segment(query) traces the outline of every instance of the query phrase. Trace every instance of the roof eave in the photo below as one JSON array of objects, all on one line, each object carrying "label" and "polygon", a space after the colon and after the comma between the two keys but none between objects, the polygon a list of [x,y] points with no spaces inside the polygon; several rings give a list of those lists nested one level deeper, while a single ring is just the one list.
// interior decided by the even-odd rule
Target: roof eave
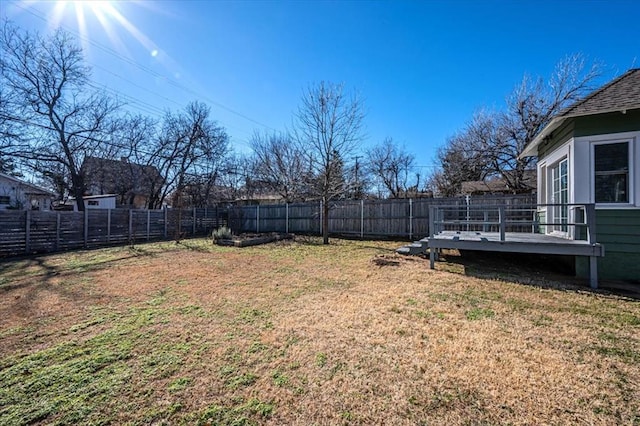
[{"label": "roof eave", "polygon": [[517,158],[522,159],[527,157],[538,156],[538,147],[546,137],[559,127],[564,122],[567,117],[555,117],[548,123],[524,149]]},{"label": "roof eave", "polygon": [[518,158],[522,159],[526,157],[537,156],[538,153],[537,148],[544,139],[555,130],[562,125],[562,123],[568,119],[580,117],[605,114],[619,112],[625,113],[630,110],[640,109],[640,104],[627,107],[619,107],[601,110],[597,112],[569,114],[553,118],[549,124],[534,138],[530,144],[528,144]]}]

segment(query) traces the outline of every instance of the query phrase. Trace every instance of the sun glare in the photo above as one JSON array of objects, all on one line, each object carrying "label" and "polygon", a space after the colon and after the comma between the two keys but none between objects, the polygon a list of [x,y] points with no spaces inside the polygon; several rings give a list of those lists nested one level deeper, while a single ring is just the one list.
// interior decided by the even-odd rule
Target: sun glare
[{"label": "sun glare", "polygon": [[70,18],[74,20],[81,38],[81,42],[84,50],[89,51],[90,30],[95,33],[96,23],[102,29],[118,52],[131,57],[127,44],[121,39],[122,29],[131,36],[153,56],[157,55],[158,50],[156,45],[129,20],[119,10],[117,1],[97,0],[77,0],[73,1],[57,0],[49,18],[49,26],[56,29],[64,21]]}]

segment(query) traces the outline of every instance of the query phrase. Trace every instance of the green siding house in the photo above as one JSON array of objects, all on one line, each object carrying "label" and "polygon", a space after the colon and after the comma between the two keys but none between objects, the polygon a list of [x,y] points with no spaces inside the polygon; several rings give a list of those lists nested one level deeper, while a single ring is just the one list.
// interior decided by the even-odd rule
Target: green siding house
[{"label": "green siding house", "polygon": [[[640,68],[630,70],[589,95],[555,117],[524,150],[521,156],[538,156],[538,204],[579,203],[594,203],[596,210],[596,240],[605,247],[605,256],[598,259],[598,275],[600,279],[614,279],[640,281]],[[566,208],[542,207],[539,213],[548,223],[565,221],[572,222],[572,215],[580,214]],[[546,233],[564,234],[565,238],[574,238],[577,231],[564,227],[545,226],[542,231]],[[588,259],[576,257],[576,271],[579,276],[586,276],[588,272]]]}]

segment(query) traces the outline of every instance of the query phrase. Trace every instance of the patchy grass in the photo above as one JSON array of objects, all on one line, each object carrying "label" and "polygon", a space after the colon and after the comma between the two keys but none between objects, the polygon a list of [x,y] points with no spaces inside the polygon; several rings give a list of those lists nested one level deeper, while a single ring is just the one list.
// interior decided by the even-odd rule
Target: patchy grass
[{"label": "patchy grass", "polygon": [[396,243],[335,240],[327,247],[313,237],[242,249],[215,246],[207,239],[112,248],[2,261],[0,269],[0,424],[183,424],[187,425],[370,424],[638,424],[640,417],[640,304],[634,300],[581,290],[552,275],[526,273],[521,285],[513,266],[505,273],[458,261],[450,252],[433,272],[425,259],[395,256]]}]

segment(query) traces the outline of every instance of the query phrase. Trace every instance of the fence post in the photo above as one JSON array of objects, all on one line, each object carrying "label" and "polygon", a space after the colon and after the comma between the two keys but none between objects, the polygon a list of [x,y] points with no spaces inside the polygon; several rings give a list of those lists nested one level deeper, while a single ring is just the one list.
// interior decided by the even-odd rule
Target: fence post
[{"label": "fence post", "polygon": [[256,233],[257,233],[261,232],[259,231],[260,227],[259,228],[260,214],[260,206],[258,205],[256,205]]},{"label": "fence post", "polygon": [[361,227],[360,231],[361,239],[365,238],[364,237],[364,200],[361,200]]},{"label": "fence post", "polygon": [[107,212],[107,242],[110,242],[111,226],[111,213],[112,209],[108,209]]},{"label": "fence post", "polygon": [[57,251],[59,250],[60,240],[61,217],[61,212],[58,211],[56,216],[56,235],[55,250]]},{"label": "fence post", "polygon": [[88,221],[89,215],[88,217],[89,209],[85,207],[84,214],[84,247],[87,248],[88,246]]},{"label": "fence post", "polygon": [[129,209],[129,240],[130,244],[132,242],[133,232],[133,210],[131,209]]},{"label": "fence post", "polygon": [[289,232],[289,204],[287,203],[286,202],[285,207],[286,222],[285,225],[285,233],[288,234]]},{"label": "fence post", "polygon": [[25,229],[25,253],[29,253],[30,249],[30,230],[31,212],[30,210],[26,210]]},{"label": "fence post", "polygon": [[193,207],[192,219],[193,221],[192,227],[193,233],[192,231],[192,236],[195,236],[196,234],[196,207]]},{"label": "fence post", "polygon": [[150,211],[151,210],[147,209],[147,241],[151,240],[150,239]]},{"label": "fence post", "polygon": [[506,220],[505,215],[505,209],[504,205],[500,205],[502,206],[499,206],[499,219],[500,237],[500,241],[505,241],[505,230],[506,226],[505,221]]},{"label": "fence post", "polygon": [[168,217],[168,213],[167,208],[168,207],[164,206],[164,239],[167,239],[168,231],[168,221],[167,223]]},{"label": "fence post", "polygon": [[323,235],[323,201],[321,198],[319,205],[319,231],[320,235]]},{"label": "fence post", "polygon": [[413,204],[411,197],[409,200],[409,238],[410,240],[413,239],[413,208],[412,204]]},{"label": "fence post", "polygon": [[435,209],[433,205],[429,205],[429,220],[428,224],[429,230],[428,228],[429,233],[429,237],[433,237],[435,232],[434,225],[435,227],[435,222],[434,217],[435,213]]}]

